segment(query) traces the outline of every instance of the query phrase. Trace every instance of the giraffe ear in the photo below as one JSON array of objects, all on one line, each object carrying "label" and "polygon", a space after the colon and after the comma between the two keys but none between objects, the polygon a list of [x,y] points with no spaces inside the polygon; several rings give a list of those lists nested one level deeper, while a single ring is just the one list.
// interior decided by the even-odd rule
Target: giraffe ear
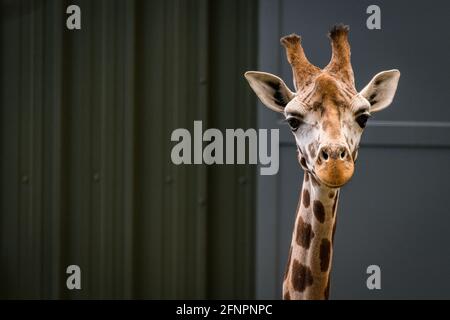
[{"label": "giraffe ear", "polygon": [[374,76],[370,82],[360,93],[363,97],[367,99],[371,105],[370,112],[376,112],[388,107],[391,103],[395,95],[397,88],[398,83],[400,76],[400,71],[395,69],[393,70],[385,71],[381,72]]},{"label": "giraffe ear", "polygon": [[245,77],[249,83],[249,84],[264,105],[275,111],[283,113],[285,106],[296,96],[290,90],[281,78],[269,73],[252,71],[245,72]]}]

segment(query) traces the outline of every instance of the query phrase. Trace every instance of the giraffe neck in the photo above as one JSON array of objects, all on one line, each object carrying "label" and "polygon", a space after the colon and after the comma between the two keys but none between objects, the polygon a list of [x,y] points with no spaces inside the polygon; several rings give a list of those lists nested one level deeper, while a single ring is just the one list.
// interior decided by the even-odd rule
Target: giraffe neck
[{"label": "giraffe neck", "polygon": [[333,238],[336,224],[336,210],[339,194],[339,189],[332,189],[318,184],[314,178],[309,174],[305,172],[303,185],[298,205],[294,231],[289,252],[289,256],[283,283],[283,299],[328,299],[329,286],[331,267]]}]

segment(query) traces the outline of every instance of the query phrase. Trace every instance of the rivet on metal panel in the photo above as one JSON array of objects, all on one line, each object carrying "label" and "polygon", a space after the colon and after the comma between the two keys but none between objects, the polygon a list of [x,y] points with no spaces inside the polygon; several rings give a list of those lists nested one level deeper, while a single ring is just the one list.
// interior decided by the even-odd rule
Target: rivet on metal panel
[{"label": "rivet on metal panel", "polygon": [[199,206],[205,206],[206,204],[206,199],[204,197],[200,197],[199,196],[198,201]]},{"label": "rivet on metal panel", "polygon": [[97,182],[100,180],[100,174],[98,173],[94,173],[93,178],[94,181]]},{"label": "rivet on metal panel", "polygon": [[24,184],[28,184],[29,180],[29,176],[27,175],[23,175],[21,179],[21,182]]},{"label": "rivet on metal panel", "polygon": [[170,184],[174,181],[173,180],[172,176],[168,175],[167,175],[165,179],[166,184]]},{"label": "rivet on metal panel", "polygon": [[244,185],[247,184],[247,178],[244,176],[240,176],[242,177],[239,177],[238,181],[240,185]]},{"label": "rivet on metal panel", "polygon": [[207,82],[207,81],[205,77],[201,77],[199,80],[199,82],[201,85],[205,85]]}]

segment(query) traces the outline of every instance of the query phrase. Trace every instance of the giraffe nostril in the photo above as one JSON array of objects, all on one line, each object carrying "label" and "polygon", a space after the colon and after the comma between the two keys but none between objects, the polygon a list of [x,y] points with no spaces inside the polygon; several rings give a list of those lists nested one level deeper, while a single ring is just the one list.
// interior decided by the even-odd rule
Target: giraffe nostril
[{"label": "giraffe nostril", "polygon": [[322,158],[326,161],[326,159],[327,161],[329,157],[327,152],[324,150],[322,150],[321,153]]},{"label": "giraffe nostril", "polygon": [[346,155],[346,151],[344,150],[340,153],[340,157],[343,161],[345,159]]}]

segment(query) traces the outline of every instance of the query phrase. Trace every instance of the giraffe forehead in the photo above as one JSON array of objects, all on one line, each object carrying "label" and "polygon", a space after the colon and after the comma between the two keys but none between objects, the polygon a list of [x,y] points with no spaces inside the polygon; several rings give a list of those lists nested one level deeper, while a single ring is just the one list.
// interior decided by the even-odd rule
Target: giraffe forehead
[{"label": "giraffe forehead", "polygon": [[323,72],[310,83],[309,87],[298,93],[299,101],[307,107],[307,109],[317,110],[335,107],[344,108],[348,108],[352,99],[357,93],[355,89],[350,87],[342,81],[326,72]]}]

